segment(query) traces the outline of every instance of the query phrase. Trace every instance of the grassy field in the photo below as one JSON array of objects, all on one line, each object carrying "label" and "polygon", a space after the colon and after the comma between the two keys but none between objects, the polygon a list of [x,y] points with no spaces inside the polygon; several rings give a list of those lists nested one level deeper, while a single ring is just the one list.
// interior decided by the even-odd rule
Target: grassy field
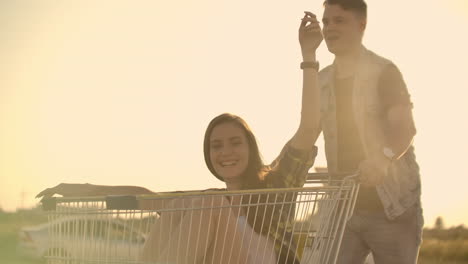
[{"label": "grassy field", "polygon": [[466,261],[455,261],[443,260],[425,259],[419,259],[418,264],[467,264],[468,262]]},{"label": "grassy field", "polygon": [[0,263],[11,264],[44,264],[44,261],[37,260],[22,256],[16,249],[18,236],[17,236],[18,232],[22,226],[33,225],[47,221],[42,212],[38,208],[33,210],[27,210],[14,213],[5,213],[0,211]]},{"label": "grassy field", "polygon": [[418,263],[428,264],[437,263],[441,263],[453,264],[457,263],[464,264],[468,263],[468,240],[464,239],[444,240],[430,238],[424,240],[420,251],[420,255],[421,261]]},{"label": "grassy field", "polygon": [[[420,258],[417,264],[468,264],[468,237],[466,237],[467,230],[462,227],[454,229],[433,231],[435,230],[426,229],[423,244],[420,251]],[[16,248],[18,238],[17,235],[21,227],[45,222],[46,219],[41,209],[37,209],[19,211],[15,213],[7,213],[0,211],[0,263],[11,264],[45,264],[45,262],[40,260],[28,258],[21,255]]]}]

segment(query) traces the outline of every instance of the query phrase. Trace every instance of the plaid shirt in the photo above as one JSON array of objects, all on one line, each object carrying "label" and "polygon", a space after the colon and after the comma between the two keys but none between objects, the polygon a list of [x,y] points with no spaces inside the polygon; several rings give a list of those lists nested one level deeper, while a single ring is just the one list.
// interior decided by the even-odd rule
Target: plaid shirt
[{"label": "plaid shirt", "polygon": [[[295,197],[290,196],[285,193],[279,193],[273,197],[266,195],[258,195],[247,203],[265,202],[268,201],[277,205],[262,206],[258,206],[256,210],[252,210],[248,218],[250,218],[249,224],[253,227],[251,223],[257,224],[261,225],[261,233],[274,239],[275,245],[275,252],[279,261],[278,263],[284,264],[288,263],[299,263],[296,250],[296,244],[292,237],[292,221],[294,217],[295,209],[295,204],[285,204],[278,206],[283,201],[295,201]],[[292,147],[287,143],[282,150],[279,156],[267,167],[268,171],[265,177],[263,184],[260,188],[295,188],[302,187],[305,183],[308,171],[312,166],[315,160],[317,153],[317,147],[307,150],[300,150]],[[256,215],[263,215],[265,220],[272,224],[263,225],[260,221],[251,220],[256,219]],[[217,190],[221,191],[226,189],[208,189],[212,191]],[[272,211],[266,214],[269,208]]]},{"label": "plaid shirt", "polygon": [[[266,184],[266,188],[293,188],[302,187],[305,183],[308,171],[312,166],[315,160],[317,153],[317,147],[314,146],[311,150],[299,150],[291,147],[290,144],[286,144],[278,157],[274,160],[270,166],[271,170],[266,176],[265,180]],[[295,205],[287,204],[280,207],[274,205],[272,216],[272,224],[268,229],[268,233],[275,241],[275,250],[280,263],[298,263],[295,244],[292,238],[292,221],[294,217]],[[289,197],[284,193],[275,197],[276,201],[294,201],[296,197]]]}]

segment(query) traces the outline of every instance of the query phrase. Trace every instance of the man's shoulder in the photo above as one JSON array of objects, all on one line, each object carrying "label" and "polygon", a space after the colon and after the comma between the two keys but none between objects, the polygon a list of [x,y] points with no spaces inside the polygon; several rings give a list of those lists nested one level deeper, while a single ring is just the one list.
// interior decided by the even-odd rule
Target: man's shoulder
[{"label": "man's shoulder", "polygon": [[365,49],[364,53],[365,58],[368,63],[383,65],[383,66],[388,65],[394,65],[394,63],[389,59],[378,54],[371,50],[367,49]]},{"label": "man's shoulder", "polygon": [[[364,47],[362,49],[362,55],[360,62],[363,63],[369,64],[390,65],[390,64],[394,65],[394,63],[389,59],[380,55],[375,52]],[[332,63],[324,68],[319,72],[319,78],[327,78],[332,74],[334,66]]]},{"label": "man's shoulder", "polygon": [[402,79],[402,75],[398,66],[391,60],[375,53],[375,52],[368,50],[368,58],[372,58],[370,60],[373,65],[375,69],[380,69],[380,74],[381,78],[390,80],[391,79]]},{"label": "man's shoulder", "polygon": [[[356,66],[360,69],[360,71],[364,73],[380,75],[380,74],[388,72],[390,70],[394,70],[399,71],[397,66],[389,59],[380,55],[373,51],[368,49],[363,46],[362,49],[361,58]],[[330,64],[322,69],[319,73],[319,83],[322,88],[326,88],[333,78],[334,64]]]}]

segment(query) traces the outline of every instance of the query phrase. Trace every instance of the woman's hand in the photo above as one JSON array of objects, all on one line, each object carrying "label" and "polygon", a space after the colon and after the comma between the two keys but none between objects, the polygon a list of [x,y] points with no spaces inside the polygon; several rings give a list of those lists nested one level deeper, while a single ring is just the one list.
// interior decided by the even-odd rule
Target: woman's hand
[{"label": "woman's hand", "polygon": [[89,196],[96,195],[94,192],[96,191],[96,187],[95,185],[87,184],[72,184],[62,183],[52,188],[48,188],[42,191],[38,194],[37,193],[36,198],[38,198],[42,197],[47,198],[51,197],[55,194],[61,195],[65,197],[78,196]]},{"label": "woman's hand", "polygon": [[306,11],[305,10],[305,14],[300,25],[299,32],[299,42],[300,42],[303,59],[305,61],[315,61],[315,53],[317,49],[321,43],[323,39],[322,32],[318,21],[313,13]]}]

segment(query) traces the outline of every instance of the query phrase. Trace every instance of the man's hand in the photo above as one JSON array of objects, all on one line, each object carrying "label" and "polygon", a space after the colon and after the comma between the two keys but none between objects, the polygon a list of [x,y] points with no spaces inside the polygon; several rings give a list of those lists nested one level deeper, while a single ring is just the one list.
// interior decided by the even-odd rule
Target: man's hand
[{"label": "man's hand", "polygon": [[360,181],[363,186],[374,186],[378,185],[382,183],[385,176],[387,175],[389,166],[390,166],[390,161],[384,157],[380,157],[376,158],[370,158],[365,160],[360,163],[359,169]]},{"label": "man's hand", "polygon": [[323,39],[322,32],[318,21],[313,13],[306,11],[299,28],[299,42],[300,42],[303,59],[305,61],[315,61],[315,53]]}]

